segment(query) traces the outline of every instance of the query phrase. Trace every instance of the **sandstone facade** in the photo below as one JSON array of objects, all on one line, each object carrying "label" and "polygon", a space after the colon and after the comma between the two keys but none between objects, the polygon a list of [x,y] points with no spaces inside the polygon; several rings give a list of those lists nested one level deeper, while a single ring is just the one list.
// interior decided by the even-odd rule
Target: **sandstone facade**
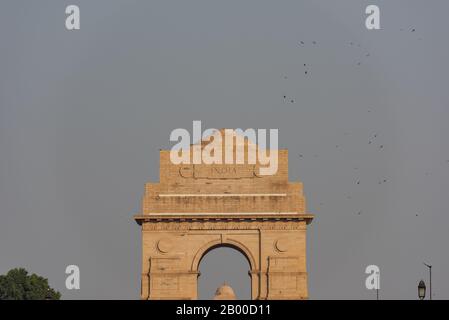
[{"label": "sandstone facade", "polygon": [[[278,150],[279,158],[278,170],[275,175],[265,176],[258,175],[259,164],[183,164],[175,165],[170,160],[170,150],[160,150],[160,183],[146,183],[142,204],[142,212],[134,217],[142,230],[142,254],[141,299],[197,299],[197,281],[201,259],[209,251],[220,246],[228,246],[238,250],[248,259],[250,270],[252,299],[304,299],[308,298],[306,260],[306,228],[314,217],[306,212],[306,204],[301,182],[288,182],[288,150]],[[245,141],[245,153],[249,143]],[[235,153],[240,151],[234,146]]]}]

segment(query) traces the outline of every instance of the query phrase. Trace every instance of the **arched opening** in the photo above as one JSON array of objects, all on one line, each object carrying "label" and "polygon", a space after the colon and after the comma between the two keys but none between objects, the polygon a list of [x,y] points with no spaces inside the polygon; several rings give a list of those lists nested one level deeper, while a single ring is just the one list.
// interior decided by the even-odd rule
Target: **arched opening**
[{"label": "arched opening", "polygon": [[213,299],[217,289],[225,283],[233,289],[237,300],[251,300],[251,279],[249,275],[251,268],[250,262],[247,256],[237,247],[230,245],[220,244],[209,248],[202,256],[199,262],[199,270],[200,274],[198,280],[198,299],[203,300],[208,300]]}]

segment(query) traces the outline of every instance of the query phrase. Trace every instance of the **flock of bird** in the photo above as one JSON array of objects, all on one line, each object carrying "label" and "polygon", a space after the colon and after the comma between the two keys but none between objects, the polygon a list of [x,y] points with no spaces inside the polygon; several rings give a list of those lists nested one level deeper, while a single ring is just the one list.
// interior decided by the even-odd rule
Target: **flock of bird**
[{"label": "flock of bird", "polygon": [[[303,65],[304,69],[303,71],[305,76],[309,75],[309,67],[305,62]],[[283,98],[284,102],[295,103],[295,100],[292,98],[288,98],[284,93]],[[357,46],[359,49],[361,46],[360,44],[356,44],[352,41],[348,43],[351,46]],[[306,42],[302,40],[300,41],[299,42],[299,46],[304,47],[306,46]],[[317,44],[317,41],[314,40],[310,43],[314,46],[318,45]],[[366,58],[370,57],[370,53],[366,53],[365,56]],[[359,61],[355,64],[358,66],[362,65],[361,64],[361,61]],[[286,80],[289,78],[285,75],[284,74],[284,79]]]},{"label": "flock of bird", "polygon": [[[383,144],[376,144],[376,139],[378,136],[377,132],[371,136],[367,142],[369,144],[381,151],[385,149]],[[304,63],[303,65],[304,69],[304,76],[308,76],[310,73],[310,69],[308,64]],[[295,99],[289,98],[285,93],[283,96],[284,103],[285,102],[295,103]],[[355,46],[361,48],[361,44],[357,44],[353,41],[349,41],[349,46]],[[389,181],[387,178],[379,179],[378,184],[383,184]],[[304,40],[299,41],[299,46],[304,47],[308,44]],[[361,185],[361,180],[356,178],[355,183],[357,185]],[[354,213],[358,216],[362,215],[362,210],[359,210]],[[369,58],[371,55],[368,51],[364,55],[365,58]],[[315,46],[317,45],[317,41],[311,41],[311,45]],[[359,59],[356,63],[357,67],[361,65],[361,62]],[[302,159],[304,158],[304,154],[298,154],[299,158]],[[411,27],[410,32],[415,33],[416,29]],[[351,195],[346,195],[346,199],[351,199]],[[317,159],[318,155],[315,154],[312,156]],[[320,206],[324,205],[324,202],[319,202]],[[358,167],[354,167],[353,169],[358,171]],[[417,217],[420,215],[416,212],[415,216]],[[284,75],[284,79],[288,79],[288,77]],[[335,147],[339,149],[340,145],[337,145]],[[348,135],[350,133],[345,132],[345,135]],[[399,31],[404,31],[403,27]],[[372,112],[368,108],[368,113]],[[428,171],[424,175],[429,175]],[[445,161],[449,164],[449,160]],[[419,37],[418,40],[422,40]]]}]

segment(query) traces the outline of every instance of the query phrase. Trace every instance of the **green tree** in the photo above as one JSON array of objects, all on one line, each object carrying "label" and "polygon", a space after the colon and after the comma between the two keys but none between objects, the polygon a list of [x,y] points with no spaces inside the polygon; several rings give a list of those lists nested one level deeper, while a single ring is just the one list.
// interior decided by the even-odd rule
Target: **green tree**
[{"label": "green tree", "polygon": [[27,271],[23,268],[10,269],[6,275],[0,275],[0,300],[60,300],[60,293],[51,288],[48,284],[48,280],[35,274],[29,275]]}]

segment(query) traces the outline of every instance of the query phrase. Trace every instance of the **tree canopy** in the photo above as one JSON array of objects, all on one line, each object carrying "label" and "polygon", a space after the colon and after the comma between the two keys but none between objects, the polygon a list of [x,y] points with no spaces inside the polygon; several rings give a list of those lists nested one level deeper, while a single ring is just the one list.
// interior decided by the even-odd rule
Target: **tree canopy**
[{"label": "tree canopy", "polygon": [[49,286],[47,279],[35,274],[28,275],[28,271],[23,268],[10,269],[6,275],[0,275],[0,300],[59,300],[61,295],[60,293]]}]

